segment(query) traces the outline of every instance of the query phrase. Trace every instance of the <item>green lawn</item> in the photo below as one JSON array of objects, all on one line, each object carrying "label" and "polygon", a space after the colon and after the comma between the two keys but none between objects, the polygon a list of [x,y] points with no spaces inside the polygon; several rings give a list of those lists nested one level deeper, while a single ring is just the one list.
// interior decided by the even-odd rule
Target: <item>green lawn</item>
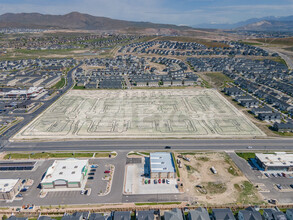
[{"label": "green lawn", "polygon": [[228,82],[232,82],[234,81],[229,78],[229,77],[222,73],[218,72],[211,72],[204,74],[211,79],[210,80],[217,86],[215,87],[220,87],[225,85]]},{"label": "green lawn", "polygon": [[75,89],[81,90],[85,89],[85,86],[78,86],[76,85],[72,88]]},{"label": "green lawn", "polygon": [[262,43],[249,42],[241,41],[239,42],[247,45],[258,46],[262,45]]},{"label": "green lawn", "polygon": [[247,152],[249,153],[244,152],[235,153],[238,155],[238,156],[246,160],[249,160],[251,158],[255,158],[255,153],[253,153],[249,152],[251,153]]},{"label": "green lawn", "polygon": [[177,177],[180,178],[180,174],[178,166],[174,153],[172,153],[172,156],[176,171]]},{"label": "green lawn", "polygon": [[65,82],[66,82],[64,77],[62,77],[60,81],[55,84],[52,88],[53,89],[59,89],[63,88],[64,84],[65,86]]},{"label": "green lawn", "polygon": [[[56,158],[78,158],[82,157],[89,158],[93,156],[94,152],[73,152],[75,153],[65,152],[52,153],[46,152],[39,152],[37,153],[10,153],[4,156],[4,159],[30,159],[37,159]],[[106,152],[96,152],[95,157],[108,157],[110,153],[112,156],[116,156],[116,153]]]},{"label": "green lawn", "polygon": [[95,155],[96,158],[103,157],[109,157],[109,154],[111,154],[111,156],[116,156],[116,153],[106,152],[97,152]]},{"label": "green lawn", "polygon": [[230,166],[227,170],[231,175],[235,176],[239,176],[239,175],[236,169],[232,166]]},{"label": "green lawn", "polygon": [[293,133],[291,132],[278,132],[273,130],[273,134],[274,133],[280,136],[291,137],[293,136]]}]

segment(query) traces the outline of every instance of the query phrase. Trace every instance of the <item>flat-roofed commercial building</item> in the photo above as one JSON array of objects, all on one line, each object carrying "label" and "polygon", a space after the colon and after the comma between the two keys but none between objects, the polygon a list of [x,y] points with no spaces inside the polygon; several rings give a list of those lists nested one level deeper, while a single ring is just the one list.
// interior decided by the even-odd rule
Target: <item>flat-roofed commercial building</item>
[{"label": "flat-roofed commercial building", "polygon": [[158,152],[154,153],[150,153],[150,170],[151,178],[176,178],[176,172],[172,155],[170,154],[172,153],[162,152]]},{"label": "flat-roofed commercial building", "polygon": [[22,185],[22,180],[20,179],[0,179],[0,200],[13,200],[18,193],[21,189]]},{"label": "flat-roofed commercial building", "polygon": [[57,189],[64,188],[79,189],[84,188],[87,178],[87,174],[89,165],[88,160],[80,160],[72,158],[68,158],[70,159],[62,160],[55,160],[53,164],[49,167],[44,177],[41,182],[42,189]]},{"label": "flat-roofed commercial building", "polygon": [[277,152],[273,154],[268,154],[256,153],[256,154],[255,158],[259,166],[263,168],[266,171],[276,171],[274,170],[283,171],[293,171],[293,154],[288,154],[284,152]]}]

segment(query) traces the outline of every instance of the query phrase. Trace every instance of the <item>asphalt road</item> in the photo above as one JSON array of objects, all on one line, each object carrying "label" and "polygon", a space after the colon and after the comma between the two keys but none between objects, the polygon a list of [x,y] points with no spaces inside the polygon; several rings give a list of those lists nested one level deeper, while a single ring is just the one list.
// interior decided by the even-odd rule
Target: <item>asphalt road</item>
[{"label": "asphalt road", "polygon": [[283,53],[280,52],[271,48],[261,48],[263,49],[270,53],[278,53],[279,56],[283,59],[284,59],[288,67],[288,68],[292,70],[293,68],[293,63],[292,59]]},{"label": "asphalt road", "polygon": [[133,139],[126,140],[128,139],[120,140],[115,139],[103,140],[96,140],[70,141],[48,142],[7,142],[1,150],[8,151],[54,151],[59,150],[78,151],[85,150],[87,151],[100,150],[160,150],[165,149],[165,146],[170,146],[172,150],[221,150],[225,151],[234,150],[253,150],[248,148],[248,146],[252,146],[254,150],[276,150],[280,151],[289,150],[293,150],[293,139],[286,138],[288,139]]}]

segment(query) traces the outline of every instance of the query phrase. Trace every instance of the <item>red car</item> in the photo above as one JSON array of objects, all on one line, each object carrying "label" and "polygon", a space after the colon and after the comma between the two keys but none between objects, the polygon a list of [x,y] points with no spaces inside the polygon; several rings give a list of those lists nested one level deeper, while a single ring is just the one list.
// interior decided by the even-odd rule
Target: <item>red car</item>
[{"label": "red car", "polygon": [[110,173],[110,170],[105,170],[104,173]]},{"label": "red car", "polygon": [[159,179],[158,182],[161,183],[161,179]]}]

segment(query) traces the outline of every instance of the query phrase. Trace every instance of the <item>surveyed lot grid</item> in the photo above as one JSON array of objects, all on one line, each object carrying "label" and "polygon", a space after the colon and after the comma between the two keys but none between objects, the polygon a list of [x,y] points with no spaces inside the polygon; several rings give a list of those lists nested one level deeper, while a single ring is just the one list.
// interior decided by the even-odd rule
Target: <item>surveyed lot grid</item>
[{"label": "surveyed lot grid", "polygon": [[66,94],[49,108],[41,115],[20,131],[14,138],[15,140],[32,139],[70,139],[74,138],[78,139],[87,138],[167,138],[171,137],[182,138],[215,137],[232,137],[237,136],[241,137],[262,136],[265,134],[251,122],[219,93],[215,90],[209,89],[177,89],[173,90],[109,90],[89,91],[73,90]]}]

